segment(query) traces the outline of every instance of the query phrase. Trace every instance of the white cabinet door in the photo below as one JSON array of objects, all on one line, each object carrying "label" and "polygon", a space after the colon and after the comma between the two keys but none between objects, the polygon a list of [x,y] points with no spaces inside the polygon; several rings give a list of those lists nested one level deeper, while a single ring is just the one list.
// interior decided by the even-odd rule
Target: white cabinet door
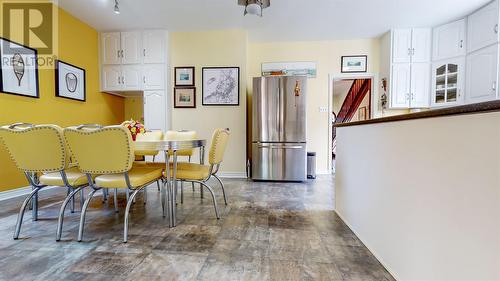
[{"label": "white cabinet door", "polygon": [[431,70],[432,74],[431,91],[431,107],[438,107],[456,105],[462,104],[464,102],[465,68],[465,57],[458,57],[460,58],[442,60],[434,63]]},{"label": "white cabinet door", "polygon": [[121,90],[123,89],[122,78],[122,73],[121,66],[107,65],[102,67],[102,90],[105,91],[110,91]]},{"label": "white cabinet door", "polygon": [[411,74],[411,67],[409,63],[402,63],[398,64],[393,64],[392,69],[391,95],[391,108],[409,108],[409,101]]},{"label": "white cabinet door", "polygon": [[123,89],[125,90],[134,91],[138,91],[143,89],[142,86],[142,65],[126,65],[122,66],[122,77]]},{"label": "white cabinet door", "polygon": [[393,44],[392,48],[393,54],[392,53],[394,63],[410,63],[411,59],[412,29],[394,29],[392,36],[393,40]]},{"label": "white cabinet door", "polygon": [[144,117],[145,127],[149,130],[165,130],[166,116],[166,112],[165,91],[144,91]]},{"label": "white cabinet door", "polygon": [[411,57],[412,62],[430,62],[431,58],[431,51],[432,41],[431,43],[432,37],[431,30],[428,28],[414,28],[412,31],[412,59]]},{"label": "white cabinet door", "polygon": [[165,89],[165,66],[162,64],[149,64],[144,66],[143,78],[144,88],[146,90],[150,90]]},{"label": "white cabinet door", "polygon": [[441,60],[460,56],[464,56],[466,53],[465,30],[466,32],[466,21],[467,20],[463,19],[458,21],[447,24],[434,28],[433,33],[433,60]]},{"label": "white cabinet door", "polygon": [[498,60],[498,44],[487,48],[485,48],[470,54],[467,57],[467,67],[466,90],[465,99],[466,103],[473,103],[491,100],[495,99],[497,95],[497,82],[498,76],[497,72]]},{"label": "white cabinet door", "polygon": [[431,67],[430,63],[413,63],[411,66],[411,97],[410,108],[425,108],[429,107],[430,99],[430,78],[431,80],[430,67]]},{"label": "white cabinet door", "polygon": [[467,34],[468,38],[468,52],[470,53],[492,44],[497,43],[499,39],[498,34],[499,12],[499,4],[497,0],[484,7],[468,17],[468,30]]},{"label": "white cabinet door", "polygon": [[143,38],[143,49],[144,63],[164,63],[166,54],[166,35],[165,31],[157,30],[152,30],[148,31],[144,31]]},{"label": "white cabinet door", "polygon": [[121,32],[121,44],[122,52],[121,50],[122,62],[124,64],[137,64],[142,63],[142,36],[141,32]]},{"label": "white cabinet door", "polygon": [[103,64],[121,64],[120,50],[121,50],[120,34],[118,31],[113,33],[103,33],[101,36],[101,58]]}]

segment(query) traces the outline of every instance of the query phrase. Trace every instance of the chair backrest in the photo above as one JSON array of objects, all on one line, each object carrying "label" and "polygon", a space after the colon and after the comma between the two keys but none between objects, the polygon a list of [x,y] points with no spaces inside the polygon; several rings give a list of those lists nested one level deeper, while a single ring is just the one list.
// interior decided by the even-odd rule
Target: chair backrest
[{"label": "chair backrest", "polygon": [[[166,140],[188,140],[197,139],[197,135],[196,131],[167,131],[164,138]],[[178,150],[177,152],[177,156],[192,156],[194,153],[194,149],[184,149],[182,150]],[[169,152],[169,156],[170,155],[174,154],[170,151]]]},{"label": "chair backrest", "polygon": [[[146,132],[142,134],[137,134],[136,139],[136,141],[145,141],[162,140],[163,138],[163,132],[161,131],[152,131],[150,132]],[[135,150],[135,155],[138,156],[156,156],[159,152],[160,151],[154,150]]]},{"label": "chair backrest", "polygon": [[62,128],[56,125],[35,125],[19,123],[0,127],[0,138],[18,168],[26,172],[52,172],[61,171],[68,167],[70,155],[67,149],[63,134]]},{"label": "chair backrest", "polygon": [[219,164],[223,161],[223,157],[227,144],[229,137],[230,134],[228,130],[222,129],[216,129],[213,134],[212,139],[212,141],[209,153],[209,162],[211,165],[215,165]]},{"label": "chair backrest", "polygon": [[79,169],[84,173],[97,174],[106,174],[123,173],[130,170],[134,161],[134,149],[131,134],[127,129],[122,126],[94,127],[93,128],[83,126],[64,128],[64,136],[74,157],[78,164]]}]

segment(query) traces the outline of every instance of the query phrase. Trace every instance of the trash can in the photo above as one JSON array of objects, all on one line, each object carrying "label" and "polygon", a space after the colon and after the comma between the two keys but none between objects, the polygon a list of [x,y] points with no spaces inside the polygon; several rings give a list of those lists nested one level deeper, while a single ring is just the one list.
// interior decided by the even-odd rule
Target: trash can
[{"label": "trash can", "polygon": [[316,177],[316,153],[314,152],[307,152],[307,178],[310,179],[315,179]]}]

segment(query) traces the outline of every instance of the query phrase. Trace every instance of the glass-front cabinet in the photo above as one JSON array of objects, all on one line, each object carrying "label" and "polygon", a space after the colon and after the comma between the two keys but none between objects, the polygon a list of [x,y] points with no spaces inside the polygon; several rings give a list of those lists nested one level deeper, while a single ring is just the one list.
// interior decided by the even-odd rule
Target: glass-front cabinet
[{"label": "glass-front cabinet", "polygon": [[433,64],[432,73],[433,77],[432,84],[432,92],[431,105],[434,107],[447,106],[460,104],[464,102],[464,87],[465,65],[465,60],[462,58],[437,62]]}]

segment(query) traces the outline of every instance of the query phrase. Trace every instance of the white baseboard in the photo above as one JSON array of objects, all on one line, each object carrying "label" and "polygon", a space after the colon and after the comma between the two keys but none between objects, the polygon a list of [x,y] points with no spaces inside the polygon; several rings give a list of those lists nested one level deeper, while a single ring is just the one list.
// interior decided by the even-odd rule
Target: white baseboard
[{"label": "white baseboard", "polygon": [[[25,196],[29,194],[32,190],[33,189],[29,186],[25,187],[17,188],[16,189],[0,192],[0,201],[2,201],[22,196]],[[43,188],[39,191],[41,192],[46,191],[51,189],[55,187],[53,186],[49,186],[44,188]]]},{"label": "white baseboard", "polygon": [[332,172],[328,170],[324,170],[322,171],[317,171],[317,175],[328,175],[332,174]]},{"label": "white baseboard", "polygon": [[247,177],[246,173],[244,172],[220,172],[218,175],[222,178],[227,178],[242,179],[246,179]]}]

